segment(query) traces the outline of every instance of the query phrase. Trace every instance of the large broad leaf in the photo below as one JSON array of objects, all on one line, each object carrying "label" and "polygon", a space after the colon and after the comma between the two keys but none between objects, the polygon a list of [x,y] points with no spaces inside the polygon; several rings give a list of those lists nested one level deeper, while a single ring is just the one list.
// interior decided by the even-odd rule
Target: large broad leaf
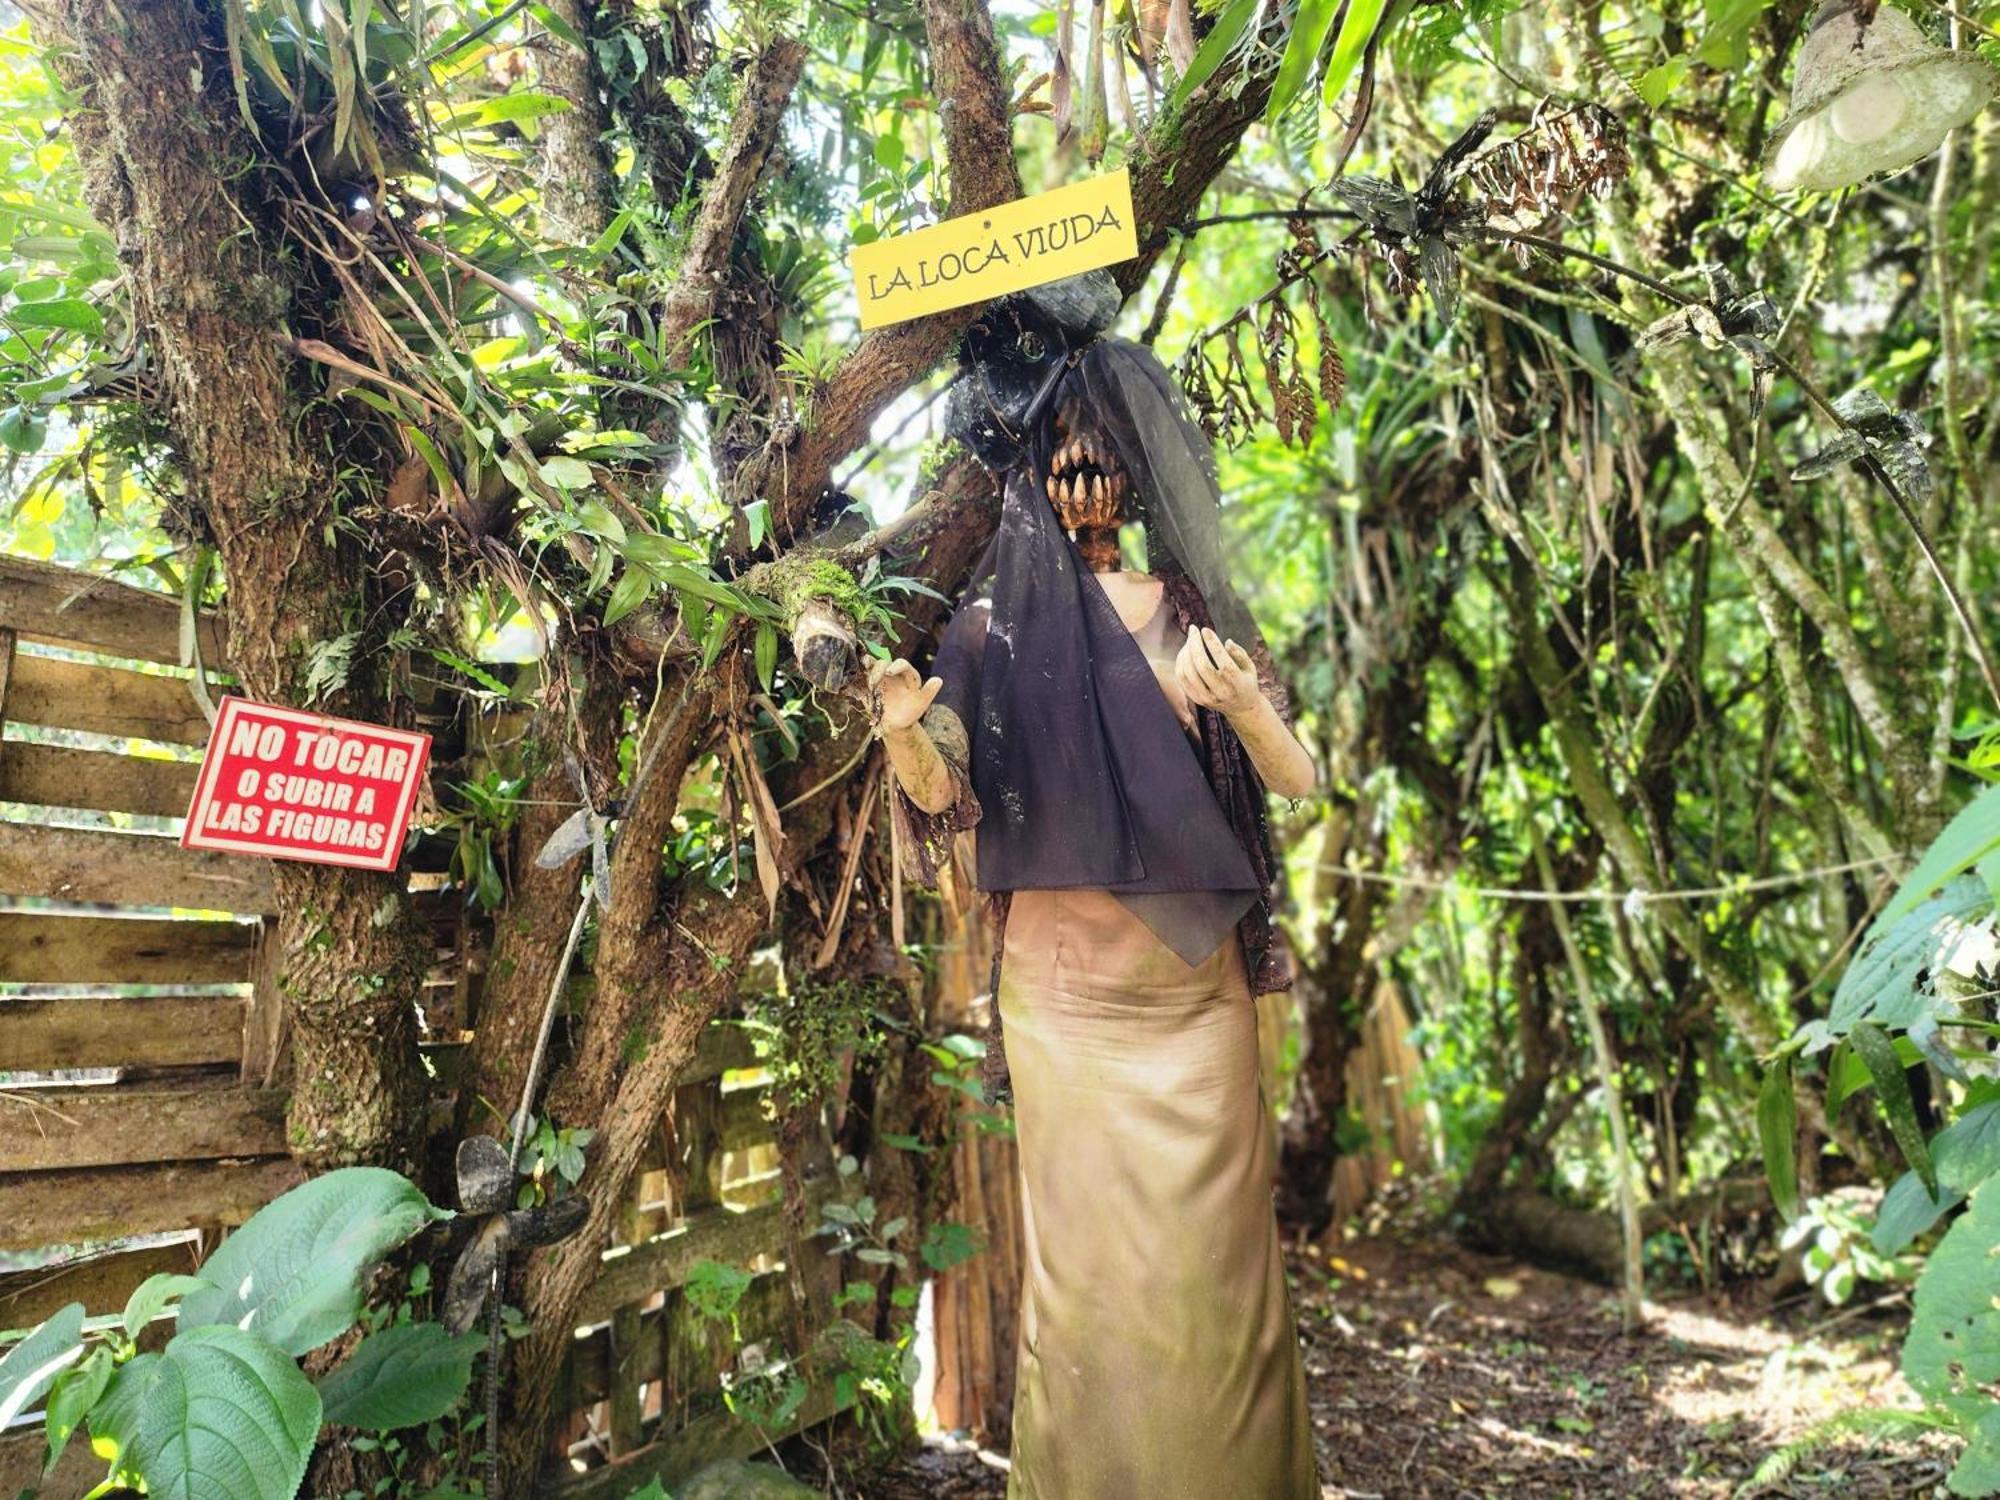
[{"label": "large broad leaf", "polygon": [[1871,1240],[1873,1247],[1884,1256],[1897,1255],[1953,1208],[1965,1200],[1963,1192],[1941,1187],[1935,1196],[1913,1169],[1902,1175],[1885,1195],[1878,1209]]},{"label": "large broad leaf", "polygon": [[334,1171],[289,1191],[257,1213],[204,1264],[201,1274],[214,1286],[189,1292],[181,1303],[180,1326],[185,1329],[211,1324],[228,1324],[252,1329],[289,1354],[302,1355],[347,1331],[359,1316],[365,1274],[393,1250],[429,1224],[452,1216],[434,1207],[402,1176],[386,1169],[357,1167]]},{"label": "large broad leaf", "polygon": [[1968,1401],[1983,1409],[1992,1405],[1987,1393],[2000,1377],[2000,1257],[1993,1252],[2000,1243],[2000,1188],[1991,1182],[1973,1195],[1968,1209],[1955,1221],[1933,1251],[1914,1288],[1914,1311],[1902,1355],[1902,1371],[1908,1383],[1932,1405],[1950,1405],[1964,1412]]},{"label": "large broad leaf", "polygon": [[2000,1101],[1989,1101],[1968,1110],[1932,1139],[1930,1148],[1940,1184],[1961,1193],[1970,1193],[2000,1170]]},{"label": "large broad leaf", "polygon": [[440,1418],[461,1398],[469,1383],[472,1360],[486,1342],[480,1334],[452,1335],[436,1322],[396,1324],[365,1337],[343,1364],[318,1382],[326,1423],[380,1431],[416,1426]]},{"label": "large broad leaf", "polygon": [[1987,854],[2000,848],[2000,784],[1994,784],[1965,807],[1940,833],[1880,916],[1880,921],[1889,921],[1917,907],[1933,891],[1975,865]]},{"label": "large broad leaf", "polygon": [[1966,1496],[1990,1496],[2000,1493],[2000,1406],[1981,1397],[1953,1401],[1952,1407],[1959,1412],[1970,1432],[1970,1437],[1947,1481],[1947,1488],[1952,1494]]},{"label": "large broad leaf", "polygon": [[0,1429],[39,1400],[58,1377],[82,1352],[81,1331],[85,1313],[81,1303],[68,1304],[36,1328],[0,1360]]},{"label": "large broad leaf", "polygon": [[1991,912],[1990,894],[1979,880],[1968,877],[1953,880],[1942,892],[1891,921],[1886,910],[1871,927],[1836,991],[1826,1025],[1833,1036],[1843,1035],[1864,1018],[1889,1029],[1904,1029],[1938,1005],[1934,976],[1960,940]]},{"label": "large broad leaf", "polygon": [[288,1355],[259,1336],[228,1326],[209,1326],[179,1333],[160,1354],[140,1354],[119,1370],[89,1420],[93,1444],[113,1460],[114,1474],[142,1481],[153,1500],[290,1500],[299,1490],[321,1422],[321,1397]]}]

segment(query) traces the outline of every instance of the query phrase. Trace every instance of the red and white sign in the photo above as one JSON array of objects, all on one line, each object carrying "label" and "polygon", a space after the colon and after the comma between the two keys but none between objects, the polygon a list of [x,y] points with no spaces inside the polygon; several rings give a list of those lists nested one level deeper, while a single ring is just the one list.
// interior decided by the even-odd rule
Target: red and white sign
[{"label": "red and white sign", "polygon": [[181,840],[183,847],[385,870],[395,869],[427,762],[430,735],[227,697],[216,716]]}]

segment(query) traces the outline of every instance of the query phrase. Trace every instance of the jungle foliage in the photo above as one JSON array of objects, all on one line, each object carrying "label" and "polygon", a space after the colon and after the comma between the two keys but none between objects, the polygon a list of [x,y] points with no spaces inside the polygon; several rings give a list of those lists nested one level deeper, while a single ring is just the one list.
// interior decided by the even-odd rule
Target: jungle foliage
[{"label": "jungle foliage", "polygon": [[[121,9],[37,0],[4,48],[9,185],[0,199],[0,442],[10,451],[0,538],[11,550],[119,572],[230,610],[233,666],[249,692],[383,720],[522,725],[498,768],[446,745],[436,786],[464,897],[492,916],[497,947],[459,1123],[498,1132],[526,1091],[598,1206],[584,1235],[536,1253],[510,1373],[521,1465],[537,1454],[569,1306],[701,1025],[745,990],[774,1031],[825,996],[869,997],[795,1029],[822,1048],[864,1046],[884,1134],[844,1140],[877,1191],[848,1237],[896,1277],[942,1235],[925,1141],[965,1058],[924,1029],[921,974],[883,843],[854,854],[879,805],[879,769],[846,682],[866,655],[922,646],[993,524],[991,477],[931,434],[960,315],[858,336],[839,264],[847,247],[1115,165],[1132,168],[1144,254],[1120,271],[1128,333],[1154,342],[1217,440],[1244,581],[1322,764],[1322,791],[1282,812],[1299,1024],[1285,1125],[1284,1212],[1326,1228],[1334,1157],[1374,1128],[1351,1111],[1344,1069],[1385,986],[1417,1015],[1441,1219],[1474,1242],[1527,1247],[1614,1281],[1637,1248],[1655,1284],[1799,1270],[1835,1299],[1928,1265],[1907,1360],[1911,1384],[1975,1444],[1961,1483],[1984,1484],[1997,1408],[1936,1351],[1991,1324],[1996,901],[2000,893],[2000,509],[1995,266],[2000,124],[1988,113],[1905,174],[1834,195],[1770,195],[1757,173],[1812,6],[1727,0],[1518,7],[1505,0],[1237,0],[985,9],[949,0],[793,6],[565,0],[412,5],[166,0]],[[296,1022],[293,1137],[309,1166],[414,1162],[428,1084],[415,1055],[423,934],[389,882],[302,869],[278,893]],[[526,1067],[575,922],[597,984],[539,1080]],[[1909,6],[1933,37],[1995,54],[2000,5]],[[805,1054],[781,1064],[803,1100],[841,1070]]]}]

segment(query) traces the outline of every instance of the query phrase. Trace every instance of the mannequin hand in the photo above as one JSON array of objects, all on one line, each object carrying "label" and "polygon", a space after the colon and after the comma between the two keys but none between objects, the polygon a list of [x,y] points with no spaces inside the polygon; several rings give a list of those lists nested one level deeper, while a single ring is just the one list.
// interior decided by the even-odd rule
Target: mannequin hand
[{"label": "mannequin hand", "polygon": [[1245,649],[1233,641],[1225,641],[1212,629],[1203,627],[1191,632],[1175,663],[1175,678],[1190,701],[1233,718],[1265,703],[1254,663]]},{"label": "mannequin hand", "polygon": [[942,679],[935,676],[924,682],[907,661],[883,662],[877,659],[869,668],[869,682],[875,696],[877,727],[883,732],[907,729],[917,724],[943,686]]}]

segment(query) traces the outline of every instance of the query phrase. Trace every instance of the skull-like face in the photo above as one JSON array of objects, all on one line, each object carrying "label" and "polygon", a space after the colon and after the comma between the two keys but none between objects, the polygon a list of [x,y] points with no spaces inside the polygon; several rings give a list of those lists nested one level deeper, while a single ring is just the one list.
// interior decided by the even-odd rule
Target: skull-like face
[{"label": "skull-like face", "polygon": [[1063,528],[1078,533],[1114,530],[1125,520],[1130,481],[1109,438],[1092,424],[1080,402],[1070,398],[1057,407],[1053,420],[1056,439],[1045,483],[1047,495]]}]

